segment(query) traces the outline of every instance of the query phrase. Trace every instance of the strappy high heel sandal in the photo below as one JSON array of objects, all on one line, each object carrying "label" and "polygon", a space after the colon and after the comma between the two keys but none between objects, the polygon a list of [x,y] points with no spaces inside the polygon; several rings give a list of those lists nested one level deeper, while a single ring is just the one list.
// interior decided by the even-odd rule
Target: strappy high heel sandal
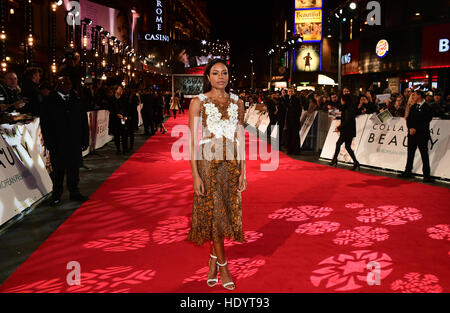
[{"label": "strappy high heel sandal", "polygon": [[[233,281],[229,281],[231,282],[228,282],[224,284],[221,285],[225,288],[225,289],[230,290],[230,291],[235,289],[235,285]],[[218,261],[217,264],[218,266],[223,267],[227,265],[227,261],[226,260],[224,264],[220,264]],[[230,286],[232,287],[227,287]]]},{"label": "strappy high heel sandal", "polygon": [[[216,278],[207,279],[207,284],[209,287],[213,287],[218,283],[217,272],[216,274]],[[210,257],[213,259],[217,259],[217,256],[215,256],[211,254],[210,253]],[[218,269],[217,270],[218,272]]]}]

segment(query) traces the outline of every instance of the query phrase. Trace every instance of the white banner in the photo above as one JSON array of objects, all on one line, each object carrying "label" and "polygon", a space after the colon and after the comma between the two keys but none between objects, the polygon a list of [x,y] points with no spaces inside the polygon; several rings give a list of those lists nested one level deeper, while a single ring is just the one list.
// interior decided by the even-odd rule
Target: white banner
[{"label": "white banner", "polygon": [[109,111],[107,110],[101,110],[97,111],[96,119],[96,123],[95,136],[95,142],[94,140],[95,146],[94,144],[95,149],[98,149],[102,147],[113,139],[113,136],[108,135],[109,129],[108,125],[109,121]]},{"label": "white banner", "polygon": [[307,111],[303,111],[300,119],[301,123],[300,136],[300,147],[302,147],[305,140],[311,128],[311,127],[315,120],[318,113],[318,111],[309,112],[309,114]]},{"label": "white banner", "polygon": [[270,118],[267,112],[262,112],[259,117],[258,122],[256,125],[256,126],[260,132],[265,133],[270,123]]},{"label": "white banner", "polygon": [[255,110],[251,112],[250,113],[248,117],[247,123],[255,128],[259,120],[261,111]]},{"label": "white banner", "polygon": [[[369,119],[366,126],[362,139],[356,154],[358,161],[362,164],[388,169],[403,171],[405,168],[407,160],[407,147],[408,143],[407,136],[408,131],[405,119],[397,117],[391,119],[385,123],[381,123],[376,119]],[[433,119],[430,125],[430,129],[432,141],[428,143],[429,151],[428,151],[432,176],[450,178],[450,154],[449,147],[450,121],[437,119]],[[413,165],[413,173],[422,174],[422,162],[419,150],[417,148]]]},{"label": "white banner", "polygon": [[[33,140],[39,138],[36,134],[38,119],[29,125],[31,126],[21,124],[11,125],[1,125],[0,130],[1,135],[0,142],[0,224],[1,225],[33,204],[51,191],[52,187],[52,183],[46,168],[46,165],[41,156],[42,147],[40,143]],[[35,134],[33,139],[32,132]]]},{"label": "white banner", "polygon": [[[340,135],[341,134],[335,130],[340,124],[340,120],[333,120],[330,126],[326,140],[321,153],[320,158],[329,159],[333,158],[336,146],[336,143]],[[368,119],[369,115],[360,115],[356,117],[356,136],[352,142],[352,149],[356,152],[358,148],[366,123]],[[348,154],[343,144],[341,147],[338,159],[340,161],[346,162],[350,162],[351,158]]]},{"label": "white banner", "polygon": [[[405,119],[399,117],[393,118],[384,123],[380,123],[375,114],[371,115],[361,115],[357,117],[357,137],[353,139],[352,147],[360,164],[385,169],[400,171],[405,170],[407,159],[407,128]],[[433,119],[430,124],[430,129],[432,141],[428,143],[429,151],[428,151],[432,176],[449,179],[450,177],[450,120]],[[336,142],[339,136],[339,132],[335,132],[335,128],[339,125],[339,121],[333,120],[328,133],[320,158],[329,159],[333,157]],[[413,165],[413,173],[422,174],[422,162],[419,150],[417,148]],[[345,148],[342,145],[338,161],[351,162],[351,159],[346,152]]]}]

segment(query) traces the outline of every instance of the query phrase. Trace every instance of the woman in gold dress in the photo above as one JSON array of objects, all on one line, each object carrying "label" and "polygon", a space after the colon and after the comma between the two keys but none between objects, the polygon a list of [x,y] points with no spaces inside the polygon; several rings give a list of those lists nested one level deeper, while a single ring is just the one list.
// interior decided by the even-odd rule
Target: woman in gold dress
[{"label": "woman in gold dress", "polygon": [[[211,249],[207,282],[208,286],[213,287],[218,283],[217,272],[219,271],[223,288],[234,290],[235,286],[227,266],[224,248],[224,239],[232,239],[238,242],[245,242],[242,226],[241,193],[246,189],[244,119],[244,103],[236,95],[228,93],[229,71],[228,64],[223,60],[216,59],[209,62],[205,69],[205,82],[204,93],[192,99],[189,110],[190,144],[190,159],[193,176],[194,195],[192,217],[192,225],[187,239],[196,244],[201,245],[205,242],[211,242]],[[197,148],[196,140],[198,132],[198,124],[202,125],[202,137]]]}]

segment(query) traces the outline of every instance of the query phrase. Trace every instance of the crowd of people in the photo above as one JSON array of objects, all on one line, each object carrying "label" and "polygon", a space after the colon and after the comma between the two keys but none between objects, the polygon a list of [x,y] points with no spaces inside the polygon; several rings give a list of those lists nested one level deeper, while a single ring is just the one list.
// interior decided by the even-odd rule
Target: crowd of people
[{"label": "crowd of people", "polygon": [[[342,105],[341,100],[344,95],[350,95],[351,104],[355,109],[355,115],[378,113],[389,111],[393,117],[405,117],[406,112],[414,103],[413,90],[407,87],[402,94],[398,93],[392,93],[388,90],[383,91],[385,99],[378,97],[373,90],[362,91],[357,95],[350,92],[349,88],[343,88],[341,93],[329,92],[317,92],[310,90],[304,90],[297,92],[292,88],[274,92],[241,92],[240,97],[245,101],[247,109],[250,105],[256,105],[260,111],[267,111],[270,119],[270,125],[279,125],[280,135],[280,146],[286,148],[289,154],[300,154],[299,140],[297,138],[300,127],[300,121],[299,117],[303,111],[311,112],[316,110],[328,112],[332,116],[340,115],[340,109]],[[450,110],[450,95],[445,99],[442,91],[436,89],[425,92],[425,101],[431,107],[432,117],[449,118]],[[389,98],[386,98],[385,94],[390,94]],[[271,129],[269,125],[268,129],[269,133]]]},{"label": "crowd of people", "polygon": [[67,183],[70,194],[70,199],[83,201],[87,198],[80,193],[78,188],[79,176],[79,168],[83,165],[82,152],[89,147],[89,127],[86,112],[96,110],[106,110],[110,111],[109,126],[109,134],[113,135],[117,154],[128,154],[133,150],[135,132],[138,128],[139,116],[138,110],[140,109],[143,123],[144,135],[151,136],[159,131],[164,135],[167,131],[164,122],[167,115],[173,115],[176,119],[176,112],[184,113],[183,103],[184,96],[179,89],[174,95],[169,91],[155,90],[146,86],[142,83],[125,85],[121,80],[99,80],[95,82],[90,78],[86,78],[83,83],[76,66],[79,61],[76,56],[63,63],[54,82],[42,79],[42,70],[35,67],[28,67],[23,74],[23,83],[19,82],[18,74],[13,71],[6,72],[0,78],[0,123],[15,123],[19,122],[28,123],[39,117],[40,125],[45,147],[49,152],[51,168],[51,176],[53,184],[52,205],[58,204],[62,193],[64,176],[67,175]]},{"label": "crowd of people", "polygon": [[[128,154],[134,147],[134,134],[138,127],[138,108],[140,108],[144,127],[144,134],[150,136],[159,131],[164,134],[167,130],[164,125],[164,117],[171,114],[176,118],[176,112],[184,113],[184,108],[182,104],[185,96],[179,90],[174,95],[169,91],[159,91],[140,85],[132,84],[125,87],[120,83],[107,83],[100,79],[96,83],[90,78],[86,78],[83,84],[75,88],[73,79],[68,76],[72,84],[72,88],[79,99],[81,107],[84,112],[96,110],[106,110],[110,111],[109,131],[114,138],[118,154]],[[18,75],[12,71],[5,73],[0,79],[0,117],[7,115],[8,113],[25,114],[31,117],[41,117],[46,108],[51,93],[57,93],[57,84],[52,84],[46,80],[41,80],[41,70],[34,67],[26,68],[24,75],[23,83],[19,84]]]},{"label": "crowd of people", "polygon": [[388,111],[392,117],[405,118],[408,131],[408,155],[405,171],[398,176],[405,178],[413,177],[411,173],[415,152],[418,148],[422,158],[424,181],[432,183],[428,153],[428,142],[431,138],[430,133],[430,123],[433,117],[445,119],[450,119],[450,95],[445,100],[442,91],[435,89],[426,91],[420,88],[413,89],[407,88],[401,93],[393,93],[388,90],[384,90],[381,97],[377,96],[372,89],[357,95],[351,93],[349,88],[343,88],[341,93],[320,93],[309,90],[298,92],[291,88],[275,92],[247,93],[243,91],[240,95],[247,107],[255,105],[258,111],[265,111],[269,114],[270,124],[268,130],[269,136],[273,125],[279,125],[279,140],[280,148],[286,148],[288,154],[300,155],[300,148],[299,132],[301,125],[300,117],[303,111],[326,111],[329,115],[341,120],[336,130],[340,135],[336,145],[335,153],[330,165],[337,166],[339,152],[343,143],[354,163],[353,170],[359,169],[360,165],[351,146],[352,141],[356,134],[356,116],[363,114],[377,114]]}]

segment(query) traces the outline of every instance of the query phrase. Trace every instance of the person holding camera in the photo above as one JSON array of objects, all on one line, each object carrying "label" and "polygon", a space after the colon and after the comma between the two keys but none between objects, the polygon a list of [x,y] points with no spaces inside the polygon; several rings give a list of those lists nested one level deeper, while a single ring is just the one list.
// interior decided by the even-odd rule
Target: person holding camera
[{"label": "person holding camera", "polygon": [[128,119],[128,105],[126,97],[122,94],[124,93],[122,85],[117,85],[113,88],[114,92],[114,96],[111,101],[110,112],[110,131],[114,136],[114,140],[116,147],[116,154],[121,154],[120,145],[122,142],[122,153],[126,154],[128,150],[128,145],[126,124]]},{"label": "person holding camera", "polygon": [[79,169],[82,164],[82,153],[89,145],[89,128],[87,116],[81,105],[79,96],[74,92],[70,78],[67,76],[62,76],[57,79],[56,85],[57,85],[56,91],[51,92],[46,103],[41,112],[41,128],[45,146],[50,152],[50,160],[53,170],[52,176],[53,186],[53,190],[51,204],[55,205],[59,204],[63,189],[64,176],[67,174],[67,184],[70,194],[70,200],[79,201],[84,201],[88,199],[80,193],[78,185],[79,183]]},{"label": "person holding camera", "polygon": [[408,151],[406,168],[404,172],[398,176],[402,178],[408,178],[412,177],[412,170],[416,149],[419,148],[423,165],[423,182],[433,182],[430,173],[430,166],[428,152],[428,141],[431,140],[430,129],[430,123],[432,119],[433,113],[431,106],[425,100],[426,96],[424,91],[420,90],[415,90],[412,95],[412,101],[408,103],[406,110],[405,117],[408,130]]}]

